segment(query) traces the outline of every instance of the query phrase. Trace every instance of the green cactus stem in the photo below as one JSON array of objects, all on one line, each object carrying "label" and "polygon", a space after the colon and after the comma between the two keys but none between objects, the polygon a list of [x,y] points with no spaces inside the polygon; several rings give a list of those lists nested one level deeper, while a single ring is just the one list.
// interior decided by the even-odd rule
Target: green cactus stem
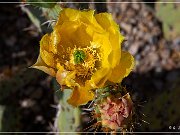
[{"label": "green cactus stem", "polygon": [[59,88],[59,86],[55,79],[53,80],[54,84],[54,88],[59,91],[55,93],[57,94],[55,95],[59,96],[59,103],[58,107],[59,109],[57,113],[57,116],[55,122],[55,127],[56,127],[58,132],[62,135],[65,134],[71,134],[80,131],[81,127],[81,119],[80,121],[81,112],[80,108],[77,107],[75,108],[67,103],[67,99],[70,97],[72,90],[70,89],[64,89],[62,92]]}]

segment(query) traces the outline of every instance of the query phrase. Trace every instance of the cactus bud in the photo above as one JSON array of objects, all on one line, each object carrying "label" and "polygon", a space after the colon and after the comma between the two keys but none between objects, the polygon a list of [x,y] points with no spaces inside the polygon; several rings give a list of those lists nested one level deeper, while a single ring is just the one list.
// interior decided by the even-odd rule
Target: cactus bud
[{"label": "cactus bud", "polygon": [[[133,103],[131,99],[130,94],[125,91],[127,90],[121,87],[114,86],[112,87],[113,86],[105,88],[104,89],[103,91],[106,93],[101,94],[101,96],[98,96],[97,94],[97,99],[95,102],[95,113],[100,113],[100,118],[99,116],[98,121],[101,121],[101,124],[103,128],[109,128],[109,131],[127,131],[132,122],[133,107]],[[103,94],[106,95],[108,95],[103,97]],[[102,91],[100,92],[102,93]]]}]

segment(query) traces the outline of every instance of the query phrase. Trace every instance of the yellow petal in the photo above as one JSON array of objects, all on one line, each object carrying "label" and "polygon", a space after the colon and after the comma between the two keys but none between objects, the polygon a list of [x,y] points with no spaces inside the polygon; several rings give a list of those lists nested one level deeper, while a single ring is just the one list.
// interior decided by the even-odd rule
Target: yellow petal
[{"label": "yellow petal", "polygon": [[60,36],[61,38],[61,39],[57,47],[58,51],[58,56],[59,54],[61,58],[63,54],[66,53],[68,47],[73,48],[74,48],[75,45],[73,40],[72,37],[73,36],[75,36],[74,33],[76,31],[80,24],[77,22],[66,21],[66,22],[61,25],[58,25],[53,28],[58,32],[54,34],[56,34],[56,37]]},{"label": "yellow petal", "polygon": [[96,14],[95,17],[97,21],[101,26],[102,27],[105,29],[110,29],[108,28],[112,26],[116,29],[119,29],[119,27],[115,22],[113,19],[111,14],[107,13],[98,13],[100,14]]},{"label": "yellow petal", "polygon": [[118,65],[121,57],[121,45],[124,39],[124,37],[118,32],[114,33],[110,33],[110,37],[108,38],[110,38],[110,42],[112,46],[112,51],[108,58],[110,65],[111,63],[112,68],[113,68]]},{"label": "yellow petal", "polygon": [[81,16],[80,17],[81,21],[85,23],[93,23],[94,20],[95,22],[94,14],[94,10],[82,10],[80,13]]},{"label": "yellow petal", "polygon": [[[48,35],[50,34],[45,34],[42,38],[40,42],[40,49],[45,50],[49,52],[51,52],[55,53],[57,50],[56,51],[56,47],[52,42],[52,37],[50,36],[53,35],[54,36],[56,32],[57,34],[57,32],[55,29],[51,35]],[[55,37],[58,38],[58,41],[60,41],[60,35],[59,37]],[[57,43],[56,44],[57,40],[57,38],[55,43],[56,45]]]},{"label": "yellow petal", "polygon": [[80,11],[78,10],[73,9],[69,8],[64,8],[60,13],[59,19],[58,20],[56,24],[57,25],[61,25],[66,21],[75,21],[79,19],[80,15]]},{"label": "yellow petal", "polygon": [[134,66],[134,59],[133,57],[130,53],[123,51],[122,50],[120,62],[118,66],[116,66],[113,70],[112,68],[112,73],[109,79],[109,81],[116,83],[118,83],[122,81],[122,79],[129,75],[129,74],[132,70]]},{"label": "yellow petal", "polygon": [[35,68],[41,70],[50,75],[54,77],[56,74],[54,69],[50,67],[47,66],[49,65],[46,65],[44,61],[42,59],[40,55],[39,54],[37,61],[34,65],[31,66],[31,68]]},{"label": "yellow petal", "polygon": [[113,68],[118,65],[119,61],[120,61],[121,53],[121,44],[124,39],[124,37],[120,34],[120,30],[119,27],[113,19],[112,15],[108,13],[102,13],[95,15],[95,17],[97,21],[102,27],[104,29],[109,33],[109,39],[112,47],[112,51],[108,58],[109,62],[110,63],[112,68]]},{"label": "yellow petal", "polygon": [[56,75],[56,78],[57,82],[61,85],[65,85],[69,87],[73,87],[78,86],[79,88],[79,84],[75,82],[75,79],[74,81],[76,73],[74,71],[70,72],[71,71],[66,71],[62,68],[60,69],[59,69]]},{"label": "yellow petal", "polygon": [[87,24],[93,26],[95,29],[96,30],[100,29],[103,30],[99,24],[98,25],[97,21],[94,16],[94,10],[84,10],[80,11],[80,21],[81,21],[87,25]]},{"label": "yellow petal", "polygon": [[65,22],[61,25],[56,26],[55,29],[58,30],[58,35],[61,35],[61,40],[59,45],[58,46],[58,51],[59,53],[63,53],[64,49],[67,49],[68,47],[73,48],[76,46],[77,47],[86,47],[90,45],[90,40],[91,42],[92,38],[86,31],[87,27],[84,23],[75,22],[71,21],[67,21]]},{"label": "yellow petal", "polygon": [[64,22],[69,21],[79,21],[83,22],[87,24],[94,23],[92,24],[97,24],[97,23],[94,17],[94,10],[79,10],[68,8],[64,8],[61,12],[58,20],[56,25],[62,25]]},{"label": "yellow petal", "polygon": [[81,25],[77,30],[72,37],[73,38],[75,43],[77,46],[86,47],[90,45],[90,41],[92,40],[92,37],[89,36],[86,31],[87,26],[86,26],[83,24],[81,24]]},{"label": "yellow petal", "polygon": [[87,83],[86,87],[90,87],[91,85],[91,88],[98,88],[103,87],[105,83],[108,79],[111,74],[111,70],[108,68],[104,68],[97,70],[93,75],[91,78],[91,80],[87,81]]},{"label": "yellow petal", "polygon": [[60,34],[59,29],[56,29],[54,26],[54,29],[52,33],[51,32],[51,36],[49,40],[50,40],[50,47],[49,51],[53,52],[54,54],[58,54],[58,47],[60,43],[61,39],[61,35]]},{"label": "yellow petal", "polygon": [[94,96],[94,95],[90,90],[85,87],[75,87],[73,90],[73,91],[70,98],[68,99],[68,103],[74,106],[77,106],[86,104],[88,101],[93,100]]},{"label": "yellow petal", "polygon": [[52,45],[50,41],[51,41],[50,39],[51,37],[47,34],[45,35],[44,35],[40,42],[40,55],[44,62],[49,66],[54,68],[55,66],[56,61],[55,63],[55,57],[52,51],[53,49],[52,50]]},{"label": "yellow petal", "polygon": [[64,36],[67,40],[71,39],[70,40],[73,45],[80,46],[89,46],[90,42],[92,39],[92,34],[91,36],[87,33],[86,29],[89,27],[93,28],[93,30],[97,30],[99,29],[103,30],[96,21],[96,20],[94,17],[94,10],[81,10],[83,11],[72,9],[66,8],[61,11],[60,17],[55,27],[55,29],[62,29],[60,30],[60,34],[62,37],[63,35],[62,40],[66,41],[64,39]]},{"label": "yellow petal", "polygon": [[102,60],[101,59],[101,64],[103,68],[110,68],[111,66],[108,60],[108,57],[112,50],[112,46],[111,45],[108,37],[108,33],[98,34],[100,33],[94,33],[93,39],[93,43],[96,43],[101,45],[100,48],[100,53]]}]

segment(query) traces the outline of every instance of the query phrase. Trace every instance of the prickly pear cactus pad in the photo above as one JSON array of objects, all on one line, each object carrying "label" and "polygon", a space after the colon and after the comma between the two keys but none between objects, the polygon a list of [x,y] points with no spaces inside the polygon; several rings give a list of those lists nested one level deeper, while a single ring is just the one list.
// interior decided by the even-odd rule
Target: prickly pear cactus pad
[{"label": "prickly pear cactus pad", "polygon": [[[163,22],[163,28],[164,34],[167,39],[172,39],[176,38],[180,36],[180,22],[179,24],[180,20],[180,4],[176,3],[173,3],[174,2],[176,1],[174,0],[172,0],[172,3],[162,3],[156,3],[156,12],[157,10],[156,14],[159,19]],[[164,1],[162,0],[161,0],[162,2]]]}]

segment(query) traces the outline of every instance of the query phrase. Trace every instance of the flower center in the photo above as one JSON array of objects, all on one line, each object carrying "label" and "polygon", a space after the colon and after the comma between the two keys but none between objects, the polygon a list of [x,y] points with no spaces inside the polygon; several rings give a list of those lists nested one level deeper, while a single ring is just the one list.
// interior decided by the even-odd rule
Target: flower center
[{"label": "flower center", "polygon": [[85,58],[86,58],[85,52],[82,50],[75,50],[74,55],[73,53],[74,59],[74,63],[77,64],[83,63]]},{"label": "flower center", "polygon": [[95,71],[99,68],[101,59],[101,56],[99,50],[96,48],[94,48],[91,46],[84,48],[76,47],[76,46],[73,48],[69,48],[71,47],[66,48],[62,57],[62,58],[59,59],[60,65],[62,65],[66,71],[71,71],[75,72],[76,76],[75,81],[78,81],[76,82],[80,83],[84,84],[86,80],[89,80]]},{"label": "flower center", "polygon": [[83,79],[83,78],[85,79],[89,79],[92,74],[93,74],[97,67],[97,61],[101,60],[99,59],[97,50],[92,48],[93,47],[81,48],[77,48],[75,47],[72,51],[70,55],[70,63],[68,64],[71,68],[73,67],[76,72],[77,77]]}]

